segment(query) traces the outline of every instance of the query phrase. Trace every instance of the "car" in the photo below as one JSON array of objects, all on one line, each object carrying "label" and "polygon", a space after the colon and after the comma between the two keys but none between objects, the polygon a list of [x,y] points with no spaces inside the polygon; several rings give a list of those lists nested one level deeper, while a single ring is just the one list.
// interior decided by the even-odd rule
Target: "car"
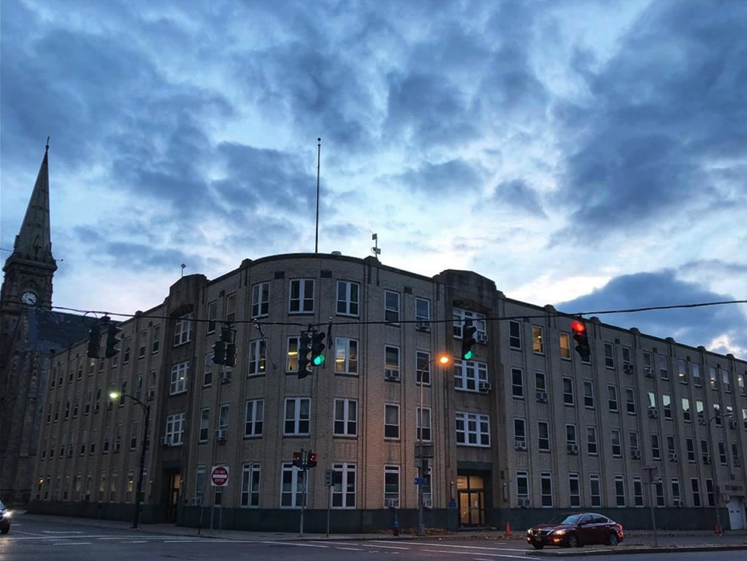
[{"label": "car", "polygon": [[624,540],[623,526],[605,516],[594,513],[571,513],[561,515],[555,518],[548,523],[536,525],[527,530],[527,542],[537,549],[541,549],[547,545],[571,547],[579,547],[590,544],[603,544],[615,546]]},{"label": "car", "polygon": [[5,534],[9,533],[11,522],[11,512],[6,508],[4,504],[0,500],[0,533]]}]

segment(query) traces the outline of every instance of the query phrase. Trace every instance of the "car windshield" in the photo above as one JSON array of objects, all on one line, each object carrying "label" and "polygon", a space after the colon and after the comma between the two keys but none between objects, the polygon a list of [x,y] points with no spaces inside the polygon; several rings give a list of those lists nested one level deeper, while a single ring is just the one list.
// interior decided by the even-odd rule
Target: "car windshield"
[{"label": "car windshield", "polygon": [[4,510],[5,509],[5,505],[4,505],[1,500],[0,503],[0,510]]},{"label": "car windshield", "polygon": [[550,520],[550,524],[559,525],[570,525],[577,524],[582,515],[578,514],[571,515],[561,515],[554,517]]}]

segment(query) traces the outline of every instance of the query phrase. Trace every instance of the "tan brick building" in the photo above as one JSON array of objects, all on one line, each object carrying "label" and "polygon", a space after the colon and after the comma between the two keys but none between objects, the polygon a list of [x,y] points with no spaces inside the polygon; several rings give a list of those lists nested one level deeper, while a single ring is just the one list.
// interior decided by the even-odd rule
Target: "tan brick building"
[{"label": "tan brick building", "polygon": [[[507,299],[490,280],[467,271],[446,271],[431,278],[387,267],[374,258],[361,259],[337,255],[291,254],[244,261],[239,268],[213,280],[195,274],[175,282],[163,304],[123,322],[121,353],[80,370],[74,358],[86,355],[86,341],[52,357],[55,373],[49,384],[36,473],[38,480],[32,510],[125,519],[131,517],[144,411],[127,398],[108,406],[106,395],[113,388],[149,403],[153,420],[147,461],[144,518],[206,526],[220,518],[223,528],[297,530],[305,476],[291,465],[294,452],[311,449],[319,455],[318,466],[308,472],[306,529],[322,530],[331,499],[333,531],[359,531],[390,526],[395,510],[401,526],[414,526],[417,517],[418,415],[422,387],[424,449],[433,449],[430,476],[425,478],[426,526],[522,526],[546,518],[556,509],[582,508],[600,511],[630,527],[648,527],[641,510],[650,500],[642,466],[656,466],[652,495],[662,527],[713,528],[717,496],[724,521],[744,528],[745,447],[747,443],[746,362],[604,324],[587,320],[592,347],[591,363],[585,365],[574,351],[569,319],[553,310]],[[326,363],[303,380],[296,373],[300,331],[310,325],[329,334]],[[236,329],[237,365],[229,369],[212,364],[212,347],[226,320]],[[459,361],[464,320],[477,325],[475,358]],[[229,466],[229,485],[217,496],[208,480],[212,465]],[[327,468],[340,474],[330,494],[323,480]],[[434,360],[442,352],[455,358],[454,364],[444,368]]]}]

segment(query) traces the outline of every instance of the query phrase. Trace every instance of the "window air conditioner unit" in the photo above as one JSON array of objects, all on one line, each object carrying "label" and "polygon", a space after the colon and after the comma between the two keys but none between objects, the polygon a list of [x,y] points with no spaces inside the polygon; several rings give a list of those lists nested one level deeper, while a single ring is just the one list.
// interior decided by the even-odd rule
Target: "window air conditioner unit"
[{"label": "window air conditioner unit", "polygon": [[388,508],[399,508],[399,499],[387,498],[385,498],[385,507]]},{"label": "window air conditioner unit", "polygon": [[568,454],[573,455],[578,455],[579,451],[579,448],[577,444],[568,444],[567,446],[567,450]]},{"label": "window air conditioner unit", "polygon": [[155,390],[153,389],[149,389],[146,393],[146,399],[147,401],[151,401],[154,399],[155,395]]},{"label": "window air conditioner unit", "polygon": [[718,382],[714,381],[712,381],[711,384],[711,388],[714,390],[718,390],[719,387]]},{"label": "window air conditioner unit", "polygon": [[627,363],[623,365],[623,371],[627,374],[633,374],[634,370],[634,368],[633,364]]},{"label": "window air conditioner unit", "polygon": [[540,390],[536,392],[536,401],[540,403],[547,403],[548,401],[548,395],[546,391]]},{"label": "window air conditioner unit", "polygon": [[489,393],[492,387],[490,383],[488,382],[479,382],[478,385],[478,391],[482,393]]},{"label": "window air conditioner unit", "polygon": [[519,498],[517,502],[518,502],[518,506],[521,508],[526,508],[530,506],[530,499],[528,498]]},{"label": "window air conditioner unit", "polygon": [[219,374],[220,384],[225,384],[230,383],[231,379],[231,373],[227,371],[221,371]]},{"label": "window air conditioner unit", "polygon": [[632,447],[630,451],[630,457],[633,459],[640,459],[641,456],[640,449],[636,447]]},{"label": "window air conditioner unit", "polygon": [[678,460],[678,456],[676,452],[669,452],[669,461],[674,462],[675,462]]},{"label": "window air conditioner unit", "polygon": [[644,370],[645,376],[649,378],[653,378],[654,376],[654,372],[652,367],[645,367]]},{"label": "window air conditioner unit", "polygon": [[391,370],[386,370],[385,373],[385,379],[388,380],[392,380],[394,381],[399,380],[399,373],[395,371]]},{"label": "window air conditioner unit", "polygon": [[417,331],[426,332],[430,332],[431,328],[430,326],[430,322],[422,321],[420,321],[416,323],[416,329]]},{"label": "window air conditioner unit", "polygon": [[227,429],[217,429],[216,431],[216,435],[217,441],[219,444],[224,444],[227,440]]},{"label": "window air conditioner unit", "polygon": [[649,407],[648,412],[648,416],[653,419],[654,419],[658,418],[659,414],[657,409],[652,407]]},{"label": "window air conditioner unit", "polygon": [[202,498],[200,497],[194,497],[192,500],[192,505],[195,506],[201,506],[202,504]]},{"label": "window air conditioner unit", "polygon": [[172,437],[170,436],[163,436],[161,439],[161,444],[164,446],[172,446]]},{"label": "window air conditioner unit", "polygon": [[477,342],[482,344],[486,344],[488,341],[487,333],[481,332],[477,332],[475,337]]},{"label": "window air conditioner unit", "polygon": [[708,465],[711,464],[711,458],[710,454],[704,454],[702,458],[703,462],[703,463]]},{"label": "window air conditioner unit", "polygon": [[682,507],[683,505],[683,501],[680,499],[674,499],[673,502],[673,506],[678,507]]},{"label": "window air conditioner unit", "polygon": [[524,440],[515,440],[515,449],[517,450],[526,451],[527,449],[527,442]]}]

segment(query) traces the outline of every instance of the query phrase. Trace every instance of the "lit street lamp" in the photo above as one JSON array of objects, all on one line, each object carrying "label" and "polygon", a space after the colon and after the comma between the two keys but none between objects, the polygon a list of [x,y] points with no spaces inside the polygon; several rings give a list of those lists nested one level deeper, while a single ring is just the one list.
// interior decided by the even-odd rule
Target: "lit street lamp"
[{"label": "lit street lamp", "polygon": [[[717,476],[715,452],[715,440],[711,437],[712,442],[714,442],[714,451],[713,456],[711,459],[711,471],[714,487],[714,501],[716,512],[716,523],[720,536],[723,536],[723,528],[721,524],[719,504],[720,491]],[[710,434],[711,422],[718,418],[724,419],[724,420],[733,418],[733,414],[730,413],[723,416],[719,414],[714,414],[707,422],[708,433]]]},{"label": "lit street lamp", "polygon": [[[418,417],[419,415],[418,442],[418,454],[420,458],[420,463],[418,467],[419,478],[418,493],[418,522],[417,535],[421,536],[425,536],[424,515],[424,508],[423,487],[425,476],[423,446],[423,391],[424,385],[423,373],[430,364],[437,361],[443,366],[450,364],[452,360],[450,356],[446,354],[441,354],[435,359],[429,360],[426,364],[426,368],[420,371],[419,406]],[[431,427],[433,423],[433,417],[431,413]],[[435,387],[431,380],[431,388]],[[431,494],[432,492],[432,481],[431,483]]]},{"label": "lit street lamp", "polygon": [[150,406],[146,404],[139,399],[131,395],[118,392],[110,392],[109,397],[113,400],[125,397],[131,399],[141,407],[143,408],[145,416],[143,438],[141,449],[139,469],[139,474],[137,484],[132,528],[136,530],[139,526],[141,498],[145,460],[147,445],[147,440],[150,412]]}]

